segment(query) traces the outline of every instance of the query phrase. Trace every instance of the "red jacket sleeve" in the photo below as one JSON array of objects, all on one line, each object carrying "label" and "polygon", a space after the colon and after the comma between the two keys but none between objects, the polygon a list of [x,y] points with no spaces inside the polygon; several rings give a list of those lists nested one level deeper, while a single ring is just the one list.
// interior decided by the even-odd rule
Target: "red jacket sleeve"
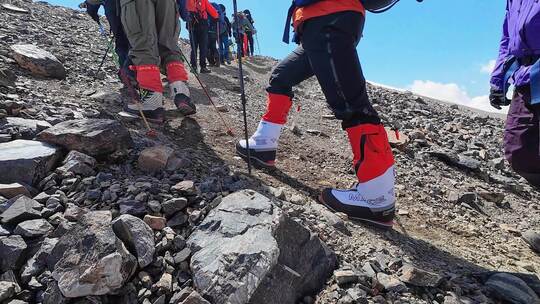
[{"label": "red jacket sleeve", "polygon": [[215,8],[206,0],[205,0],[206,4],[205,4],[207,12],[211,17],[215,19],[219,18],[219,14]]}]

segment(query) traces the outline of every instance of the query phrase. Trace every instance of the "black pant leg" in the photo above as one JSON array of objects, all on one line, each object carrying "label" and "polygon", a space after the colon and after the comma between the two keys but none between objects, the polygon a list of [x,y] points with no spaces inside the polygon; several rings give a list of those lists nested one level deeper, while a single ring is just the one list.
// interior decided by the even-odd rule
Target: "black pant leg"
[{"label": "black pant leg", "polygon": [[248,36],[249,50],[250,55],[253,56],[255,52],[254,51],[254,44],[253,33],[251,32],[247,32]]},{"label": "black pant leg", "polygon": [[199,44],[198,34],[198,28],[197,24],[192,24],[189,29],[190,33],[189,32],[191,44],[191,57],[190,59],[191,65],[196,71],[197,67],[197,52]]},{"label": "black pant leg", "polygon": [[201,20],[199,23],[199,47],[200,54],[199,55],[199,63],[201,68],[206,67],[206,60],[208,52],[208,24],[207,20]]},{"label": "black pant leg", "polygon": [[115,53],[117,54],[119,62],[119,66],[122,68],[126,67],[128,59],[129,49],[129,42],[123,28],[121,21],[120,15],[117,9],[117,4],[118,4],[116,0],[108,0],[104,2],[104,11],[115,40]]},{"label": "black pant leg", "polygon": [[367,93],[366,82],[363,75],[356,48],[362,34],[364,22],[364,17],[360,13],[346,12],[313,19],[305,24],[301,39],[312,68],[321,86],[329,105],[338,119],[342,120],[342,125],[344,129],[364,123],[381,123],[378,115],[370,103]]},{"label": "black pant leg", "polygon": [[313,72],[307,56],[302,46],[300,46],[296,49],[275,67],[272,73],[267,90],[268,93],[275,94],[285,95],[293,97],[293,93],[292,88],[296,85],[313,76]]}]

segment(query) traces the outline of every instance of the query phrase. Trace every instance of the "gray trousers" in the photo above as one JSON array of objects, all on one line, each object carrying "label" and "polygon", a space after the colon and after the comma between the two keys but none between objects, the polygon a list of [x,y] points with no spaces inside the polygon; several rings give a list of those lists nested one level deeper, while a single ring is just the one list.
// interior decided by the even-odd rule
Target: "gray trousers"
[{"label": "gray trousers", "polygon": [[181,62],[181,58],[178,40],[180,28],[178,20],[178,8],[175,0],[121,0],[121,17],[122,23],[131,47],[129,55],[135,66],[146,65],[165,65],[171,62]]}]

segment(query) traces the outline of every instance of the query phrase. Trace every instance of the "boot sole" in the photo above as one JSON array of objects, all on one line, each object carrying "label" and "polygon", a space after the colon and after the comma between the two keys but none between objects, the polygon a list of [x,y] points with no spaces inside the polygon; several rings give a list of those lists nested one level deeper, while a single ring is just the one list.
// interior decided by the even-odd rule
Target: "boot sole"
[{"label": "boot sole", "polygon": [[[255,162],[253,163],[255,164],[266,169],[275,169],[275,164],[269,164],[251,155],[250,159]],[[237,154],[247,162],[248,156],[243,153],[237,149],[236,150]]]},{"label": "boot sole", "polygon": [[177,105],[177,108],[180,113],[185,116],[188,116],[193,115],[197,113],[196,109],[186,104],[179,104],[181,105]]},{"label": "boot sole", "polygon": [[[350,219],[357,221],[363,222],[376,227],[389,230],[390,228],[391,230],[394,224],[394,221],[384,222],[371,220],[363,218],[360,218],[349,216],[349,220]],[[324,206],[330,210],[335,213],[337,213],[337,211],[335,210],[326,203],[322,195],[319,195],[319,202],[324,205]]]}]

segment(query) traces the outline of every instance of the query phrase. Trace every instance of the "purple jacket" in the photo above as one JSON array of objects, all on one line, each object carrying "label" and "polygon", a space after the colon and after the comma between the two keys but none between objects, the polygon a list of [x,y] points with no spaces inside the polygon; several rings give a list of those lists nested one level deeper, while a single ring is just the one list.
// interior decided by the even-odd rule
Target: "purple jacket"
[{"label": "purple jacket", "polygon": [[[540,0],[508,0],[499,54],[495,68],[492,74],[491,83],[492,87],[498,89],[502,90],[505,75],[504,67],[506,60],[512,57],[518,57],[540,55]],[[520,86],[530,84],[530,73],[529,75],[530,66],[522,67],[514,73],[512,80],[515,86]]]}]

